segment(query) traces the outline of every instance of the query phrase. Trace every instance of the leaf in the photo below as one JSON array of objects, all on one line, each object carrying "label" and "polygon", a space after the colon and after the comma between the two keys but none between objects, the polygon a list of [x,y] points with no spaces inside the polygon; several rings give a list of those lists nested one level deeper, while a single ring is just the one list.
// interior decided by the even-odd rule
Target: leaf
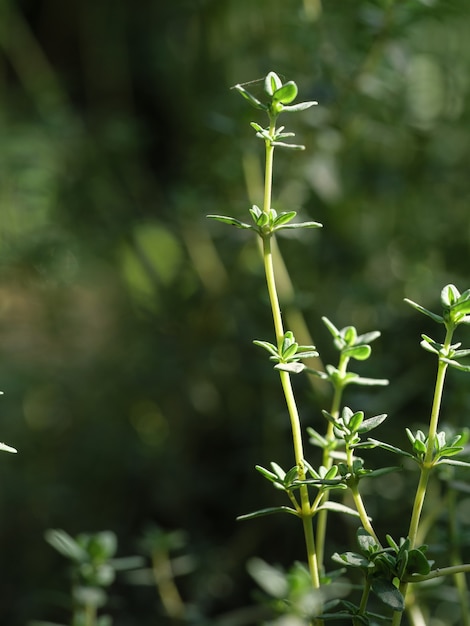
[{"label": "leaf", "polygon": [[331,559],[337,563],[351,567],[366,569],[372,569],[374,566],[374,564],[359,554],[351,552],[347,552],[340,554],[335,552],[332,556]]},{"label": "leaf", "polygon": [[420,305],[407,298],[403,300],[418,311],[426,315],[435,321],[439,323],[444,323],[444,319],[443,317],[432,312],[426,309]]},{"label": "leaf", "polygon": [[308,221],[310,222],[305,222],[289,224],[285,225],[282,226],[282,229],[291,229],[312,228],[322,228],[323,224],[313,221]]},{"label": "leaf", "polygon": [[451,367],[460,371],[466,372],[470,372],[470,365],[464,365],[454,360],[445,358],[441,358],[441,361],[448,364]]},{"label": "leaf", "polygon": [[448,465],[461,467],[470,468],[470,462],[455,460],[457,459],[449,459],[444,457],[444,458],[438,460],[436,464],[441,465]]},{"label": "leaf", "polygon": [[361,527],[357,532],[357,536],[358,544],[361,550],[362,551],[368,554],[375,552],[380,548],[376,541],[365,529]]},{"label": "leaf", "polygon": [[364,415],[365,414],[361,411],[357,411],[351,418],[348,424],[348,428],[349,428],[351,432],[358,432],[363,421]]},{"label": "leaf", "polygon": [[299,516],[296,510],[286,506],[281,506],[277,507],[271,507],[263,509],[250,513],[242,515],[237,517],[237,521],[243,521],[281,512],[289,513],[298,517]]},{"label": "leaf", "polygon": [[371,586],[372,590],[379,599],[386,605],[396,611],[403,611],[405,607],[404,599],[403,596],[397,588],[390,582],[381,578],[373,578]]},{"label": "leaf", "polygon": [[448,308],[452,307],[457,302],[460,297],[460,293],[458,289],[452,284],[447,284],[441,291],[441,303],[443,307]]},{"label": "leaf", "polygon": [[206,216],[207,218],[222,222],[236,227],[242,229],[253,229],[253,226],[240,221],[232,217],[212,214]]},{"label": "leaf", "polygon": [[328,510],[336,512],[350,515],[355,517],[359,517],[359,513],[355,509],[334,501],[328,501],[323,504],[317,508],[317,511],[322,510]]},{"label": "leaf", "polygon": [[327,328],[335,339],[341,337],[341,333],[340,332],[329,319],[325,316],[321,318]]},{"label": "leaf", "polygon": [[377,427],[384,422],[387,417],[387,414],[381,414],[364,420],[358,430],[359,433],[365,433],[370,431]]},{"label": "leaf", "polygon": [[273,228],[278,228],[293,219],[296,215],[296,211],[290,211],[288,212],[281,212],[275,219],[273,223]]},{"label": "leaf", "polygon": [[258,340],[254,340],[253,343],[258,346],[263,348],[266,350],[275,357],[279,359],[279,354],[277,348],[272,343],[265,341]]},{"label": "leaf", "polygon": [[61,554],[66,557],[79,562],[87,559],[87,552],[78,544],[79,543],[64,531],[60,529],[51,529],[46,531],[45,536],[46,541]]},{"label": "leaf", "polygon": [[267,74],[265,79],[264,86],[265,91],[269,96],[273,96],[276,91],[282,87],[282,82],[278,75],[272,71]]},{"label": "leaf", "polygon": [[414,459],[414,457],[412,454],[390,444],[371,438],[367,440],[372,443],[377,447],[379,447],[388,451]]},{"label": "leaf", "polygon": [[370,343],[381,336],[381,332],[379,331],[372,331],[358,336],[356,340],[357,345],[358,344],[368,344]]},{"label": "leaf", "polygon": [[355,378],[347,379],[346,377],[345,384],[351,384],[349,383],[365,386],[385,386],[389,384],[389,379],[376,379],[364,377],[360,377],[355,374]]},{"label": "leaf", "polygon": [[371,350],[370,346],[366,344],[367,345],[357,345],[348,347],[342,350],[342,354],[347,357],[356,359],[357,360],[366,360],[371,355]]},{"label": "leaf", "polygon": [[262,474],[265,478],[271,482],[276,483],[276,482],[280,484],[279,481],[279,477],[262,466],[256,465],[255,468],[258,472]]},{"label": "leaf", "polygon": [[289,105],[290,103],[294,101],[298,94],[298,89],[296,83],[293,81],[289,81],[283,85],[279,88],[273,93],[273,102],[279,102],[285,105]]},{"label": "leaf", "polygon": [[237,90],[253,107],[257,109],[266,111],[268,110],[268,106],[262,103],[250,93],[246,90],[239,83],[232,88]]},{"label": "leaf", "polygon": [[411,549],[408,554],[408,562],[406,570],[407,575],[414,574],[427,575],[431,570],[431,564],[433,563],[428,560],[423,552],[419,549]]},{"label": "leaf", "polygon": [[283,111],[292,112],[302,111],[307,109],[311,107],[312,106],[316,105],[319,103],[316,101],[305,101],[307,102],[298,103],[294,105],[286,105],[283,107]]},{"label": "leaf", "polygon": [[300,144],[292,144],[284,142],[276,141],[271,141],[271,145],[274,146],[279,147],[296,150],[305,150],[305,146]]},{"label": "leaf", "polygon": [[304,371],[306,367],[303,363],[299,362],[291,362],[289,363],[277,363],[274,367],[274,369],[286,372],[290,374],[298,374]]}]

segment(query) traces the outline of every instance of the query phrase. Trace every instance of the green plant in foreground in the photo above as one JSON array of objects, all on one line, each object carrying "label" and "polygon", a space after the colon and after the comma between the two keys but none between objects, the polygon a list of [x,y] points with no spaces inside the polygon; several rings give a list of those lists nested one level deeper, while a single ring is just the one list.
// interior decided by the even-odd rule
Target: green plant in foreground
[{"label": "green plant in foreground", "polygon": [[[59,529],[51,529],[46,532],[46,539],[49,544],[72,562],[71,575],[72,616],[70,626],[112,626],[112,618],[106,614],[98,615],[99,611],[105,606],[108,599],[106,589],[114,582],[117,571],[125,571],[142,565],[142,559],[138,557],[116,558],[117,544],[116,535],[110,531],[104,531],[92,534],[81,534],[74,538],[64,531]],[[29,626],[64,626],[42,621],[35,621]]]},{"label": "green plant in foreground", "polygon": [[[428,432],[406,430],[412,451],[405,451],[368,435],[386,419],[385,414],[365,418],[364,413],[343,405],[344,390],[351,384],[368,385],[386,385],[389,381],[363,377],[349,370],[350,362],[367,360],[371,353],[371,343],[381,335],[377,330],[360,335],[352,325],[339,330],[327,317],[323,320],[339,353],[338,365],[326,365],[325,372],[308,368],[308,360],[318,355],[314,345],[298,345],[292,331],[284,329],[273,264],[272,239],[282,229],[320,228],[319,222],[293,222],[296,211],[277,212],[272,206],[273,157],[275,148],[300,150],[303,146],[286,142],[294,135],[276,124],[280,113],[302,111],[317,103],[313,102],[293,103],[299,90],[293,80],[283,83],[277,74],[270,72],[264,80],[265,101],[260,100],[239,84],[234,87],[254,108],[267,114],[269,123],[265,128],[256,122],[250,124],[265,146],[265,178],[263,207],[254,206],[249,210],[253,223],[246,223],[228,215],[212,215],[208,217],[257,234],[261,240],[264,269],[274,325],[275,341],[255,340],[255,344],[267,351],[279,376],[290,420],[295,464],[287,471],[273,461],[269,469],[259,466],[255,468],[277,489],[285,492],[290,505],[264,508],[238,518],[245,519],[282,512],[299,518],[302,524],[307,554],[307,569],[298,569],[304,582],[307,571],[311,592],[308,603],[295,602],[291,580],[299,580],[299,576],[275,576],[269,566],[251,565],[253,574],[282,605],[282,612],[289,610],[315,626],[322,626],[326,621],[349,620],[354,626],[388,622],[395,626],[400,624],[404,610],[408,608],[413,625],[420,606],[406,601],[409,584],[451,575],[457,578],[463,614],[467,605],[464,599],[467,593],[462,573],[470,570],[470,565],[453,564],[448,567],[432,569],[433,561],[427,558],[427,545],[419,545],[423,506],[431,473],[437,467],[469,468],[470,463],[453,458],[462,452],[467,438],[466,432],[449,435],[438,427],[445,378],[448,367],[467,372],[470,368],[463,360],[470,355],[470,350],[461,349],[460,343],[451,343],[458,325],[470,323],[470,290],[460,293],[454,285],[447,285],[441,292],[442,314],[436,314],[409,300],[409,305],[445,327],[443,344],[426,335],[422,336],[422,347],[437,356],[438,368]],[[420,472],[407,536],[397,541],[387,534],[382,543],[367,512],[360,490],[362,481],[397,470],[395,466],[370,470],[358,453],[372,448],[381,448],[414,461]],[[344,600],[341,593],[331,593],[337,575],[324,572],[324,549],[330,511],[356,516],[359,521],[356,550],[333,555],[333,561],[349,571],[355,570],[362,575],[362,593],[357,603]],[[322,451],[318,468],[306,461],[300,417],[290,376],[302,373],[317,376],[330,383],[333,393],[331,408],[322,412],[326,421],[324,434],[313,428],[308,429],[311,443]],[[371,596],[377,597],[388,614],[384,615],[369,610]],[[344,505],[337,496],[350,493],[355,508]],[[276,588],[267,584],[267,579],[282,581]]]}]

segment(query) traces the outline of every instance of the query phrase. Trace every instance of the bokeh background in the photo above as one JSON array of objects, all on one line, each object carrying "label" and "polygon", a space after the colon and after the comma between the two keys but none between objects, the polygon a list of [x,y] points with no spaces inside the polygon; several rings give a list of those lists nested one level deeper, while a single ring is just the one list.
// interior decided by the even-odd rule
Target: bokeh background
[{"label": "bokeh background", "polygon": [[[380,329],[383,335],[374,345],[373,360],[360,365],[361,374],[390,378],[390,387],[348,392],[347,403],[370,414],[389,413],[380,437],[406,447],[404,428],[426,422],[434,380],[434,359],[418,347],[421,331],[439,338],[432,324],[402,303],[405,296],[435,309],[445,283],[469,288],[470,108],[470,10],[467,0],[125,0],[1,0],[0,9],[0,375],[1,400],[0,439],[18,448],[19,454],[0,456],[0,624],[25,626],[31,618],[66,622],[67,564],[43,539],[46,528],[63,528],[71,534],[109,529],[118,534],[120,556],[141,553],[140,539],[149,525],[185,532],[193,569],[177,581],[195,624],[248,624],[254,585],[245,568],[252,555],[286,565],[303,558],[302,538],[295,520],[273,517],[237,524],[236,515],[282,501],[253,469],[255,463],[293,465],[287,416],[276,376],[251,340],[273,338],[257,244],[248,234],[205,219],[207,213],[225,213],[244,220],[252,203],[262,203],[263,146],[248,124],[265,120],[229,87],[239,82],[258,80],[271,70],[298,83],[301,100],[317,99],[319,106],[282,120],[308,148],[302,153],[277,152],[274,205],[277,210],[298,210],[303,218],[322,221],[324,229],[278,240],[287,270],[281,286],[286,315],[302,339],[304,321],[325,362],[336,360],[320,318],[325,314],[339,327],[354,323],[361,332]],[[410,472],[368,486],[366,498],[381,533],[402,534],[416,475]],[[154,588],[129,585],[124,578],[118,581],[110,610],[118,626],[169,624]],[[452,371],[445,399],[445,420],[458,427],[469,421],[470,393],[466,377]],[[328,391],[296,380],[304,423],[322,429],[320,408],[328,405]],[[328,553],[342,548],[355,525],[338,518],[329,539]]]}]

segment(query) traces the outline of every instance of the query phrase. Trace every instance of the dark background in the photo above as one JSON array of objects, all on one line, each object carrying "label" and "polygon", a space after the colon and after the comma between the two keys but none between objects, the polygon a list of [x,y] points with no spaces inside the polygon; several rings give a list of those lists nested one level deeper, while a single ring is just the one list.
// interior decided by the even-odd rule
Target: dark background
[{"label": "dark background", "polygon": [[[288,467],[293,464],[288,421],[277,379],[252,339],[274,339],[258,248],[250,235],[204,219],[207,213],[225,213],[245,220],[250,204],[262,202],[263,146],[249,127],[250,120],[266,123],[230,86],[257,79],[271,70],[298,83],[301,100],[317,99],[319,106],[281,120],[308,148],[302,153],[277,152],[273,206],[324,223],[323,229],[278,241],[296,294],[283,290],[287,319],[304,318],[326,363],[337,360],[320,319],[325,314],[339,327],[354,323],[360,332],[381,329],[372,360],[358,366],[362,374],[390,378],[390,387],[348,392],[347,401],[353,408],[390,415],[379,436],[400,446],[407,446],[404,428],[426,423],[434,381],[435,361],[418,347],[421,331],[441,340],[436,327],[402,303],[405,296],[437,310],[441,287],[452,281],[462,290],[469,288],[470,14],[467,0],[323,0],[162,0],[39,0],[3,0],[0,7],[0,386],[2,390],[0,439],[18,448],[19,454],[0,457],[0,624],[22,626],[32,619],[67,621],[60,594],[67,591],[67,564],[43,539],[46,528],[63,528],[72,534],[109,529],[118,534],[120,555],[139,553],[139,539],[149,524],[185,531],[195,570],[179,580],[182,597],[191,606],[194,624],[219,624],[231,612],[252,604],[253,583],[244,566],[253,554],[286,565],[304,557],[300,528],[290,518],[274,517],[237,524],[236,515],[282,501],[252,468],[275,460]],[[381,534],[405,535],[416,474],[367,485],[366,499]],[[167,623],[154,588],[133,588],[120,579],[111,609],[117,626]],[[442,418],[458,427],[466,424],[470,397],[466,376],[451,371]],[[307,380],[295,380],[304,424],[323,429],[320,408],[329,406],[323,389],[314,394]],[[345,536],[354,534],[354,525],[336,517],[326,553],[344,548]]]}]

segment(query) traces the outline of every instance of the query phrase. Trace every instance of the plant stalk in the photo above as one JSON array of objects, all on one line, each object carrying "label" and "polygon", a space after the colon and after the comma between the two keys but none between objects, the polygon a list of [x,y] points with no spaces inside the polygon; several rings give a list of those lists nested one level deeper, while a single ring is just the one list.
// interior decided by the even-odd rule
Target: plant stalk
[{"label": "plant stalk", "polygon": [[[426,451],[421,468],[420,478],[418,484],[415,496],[408,536],[411,543],[411,550],[415,547],[418,530],[430,475],[433,467],[433,459],[439,418],[446,373],[448,364],[439,358],[430,422]],[[451,344],[454,326],[449,324],[446,328],[446,335],[444,345],[444,352],[448,350]],[[392,626],[398,626],[401,624],[402,612],[395,612],[393,616]],[[405,600],[408,586],[408,582],[402,582],[399,588]]]}]

